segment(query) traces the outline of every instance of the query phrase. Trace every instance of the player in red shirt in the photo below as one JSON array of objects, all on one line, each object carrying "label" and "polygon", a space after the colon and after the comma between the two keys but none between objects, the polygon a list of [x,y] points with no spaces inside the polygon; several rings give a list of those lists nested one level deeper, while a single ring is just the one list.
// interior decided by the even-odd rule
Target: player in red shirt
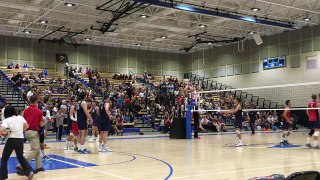
[{"label": "player in red shirt", "polygon": [[[306,112],[309,118],[310,130],[309,134],[308,134],[306,146],[310,148],[312,147],[310,141],[310,139],[313,135],[314,139],[314,148],[319,149],[320,149],[320,148],[318,145],[318,138],[320,131],[319,111],[319,109],[308,109]],[[311,97],[312,99],[313,100],[309,102],[307,108],[316,108],[320,107],[320,105],[317,101],[317,95],[313,94]]]},{"label": "player in red shirt", "polygon": [[289,145],[289,141],[288,143],[287,138],[289,136],[292,131],[293,122],[293,118],[291,116],[291,111],[290,113],[291,105],[291,101],[289,100],[288,99],[285,103],[287,107],[286,107],[284,112],[282,116],[283,125],[282,127],[284,131],[283,132],[281,136],[280,146],[283,147]]}]

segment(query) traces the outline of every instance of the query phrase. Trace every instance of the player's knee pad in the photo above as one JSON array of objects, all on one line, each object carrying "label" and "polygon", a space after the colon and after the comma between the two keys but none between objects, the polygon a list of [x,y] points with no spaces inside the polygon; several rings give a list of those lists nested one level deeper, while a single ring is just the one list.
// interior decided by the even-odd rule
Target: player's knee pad
[{"label": "player's knee pad", "polygon": [[313,135],[315,131],[314,129],[311,129],[308,135],[310,136],[314,136]]},{"label": "player's knee pad", "polygon": [[313,135],[313,136],[318,137],[320,133],[319,131],[315,131]]},{"label": "player's knee pad", "polygon": [[236,134],[240,134],[241,133],[240,130],[235,130]]}]

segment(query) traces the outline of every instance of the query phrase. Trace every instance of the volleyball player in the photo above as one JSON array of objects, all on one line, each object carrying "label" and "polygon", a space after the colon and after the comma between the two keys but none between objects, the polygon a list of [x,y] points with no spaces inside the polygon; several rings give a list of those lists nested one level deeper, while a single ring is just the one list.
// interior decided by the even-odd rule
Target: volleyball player
[{"label": "volleyball player", "polygon": [[111,128],[111,119],[110,104],[110,100],[109,95],[105,95],[104,97],[104,101],[102,102],[101,103],[99,108],[100,114],[99,122],[98,123],[98,127],[100,132],[99,141],[99,152],[112,152],[112,150],[108,147],[106,146],[107,136],[108,138],[108,133]]},{"label": "volleyball player", "polygon": [[98,103],[97,101],[93,101],[92,103],[92,107],[90,111],[90,114],[93,120],[92,127],[92,135],[89,141],[94,142],[96,139],[99,133],[97,126],[97,120],[99,116],[99,110]]},{"label": "volleyball player", "polygon": [[241,133],[243,118],[242,112],[242,108],[240,98],[237,98],[237,97],[233,100],[234,104],[235,104],[233,109],[227,111],[223,111],[223,113],[227,113],[234,114],[235,116],[235,121],[234,123],[235,127],[235,131],[237,135],[238,141],[236,144],[236,147],[240,147],[244,145],[243,144],[241,140]]},{"label": "volleyball player", "polygon": [[[78,129],[76,115],[75,111],[75,107],[77,103],[77,100],[75,96],[72,96],[70,99],[70,107],[67,108],[67,130],[68,135],[66,139],[66,144],[64,150],[72,149],[73,145],[76,152],[78,150],[77,145],[78,133],[79,135]],[[71,144],[72,139],[74,141],[74,145]],[[72,108],[72,112],[71,110]]]},{"label": "volleyball player", "polygon": [[280,145],[282,147],[289,145],[289,143],[287,139],[290,134],[292,131],[293,121],[293,117],[292,119],[290,110],[291,106],[291,102],[290,100],[286,100],[285,105],[286,103],[286,107],[284,112],[282,116],[283,124],[283,132],[281,136]]},{"label": "volleyball player", "polygon": [[[45,154],[45,147],[47,147],[44,142],[45,141],[46,133],[46,129],[50,128],[48,127],[49,122],[45,122],[46,125],[44,127],[40,127],[39,134],[40,143],[41,155],[44,160],[50,160],[49,156]],[[47,107],[45,103],[44,102],[44,97],[43,93],[38,93],[38,108],[42,111],[43,115],[43,117],[44,121],[47,117],[47,116],[51,116],[47,114]]]},{"label": "volleyball player", "polygon": [[87,94],[85,92],[81,92],[78,97],[79,100],[77,110],[77,118],[78,128],[80,132],[80,144],[81,144],[80,148],[78,152],[82,154],[86,154],[91,153],[85,147],[85,142],[87,134],[88,128],[88,124],[87,120],[89,120],[89,124],[92,124],[92,120],[93,121],[89,113],[88,107],[87,103],[91,103],[92,101],[88,99],[85,98],[87,98]]},{"label": "volleyball player", "polygon": [[[310,139],[313,135],[314,139],[314,148],[318,149],[320,148],[318,144],[318,138],[320,131],[319,113],[319,111],[320,109],[316,110],[317,109],[308,109],[306,112],[309,118],[310,127],[310,131],[308,135],[307,140],[306,146],[310,148],[312,147],[311,142],[310,144]],[[312,101],[309,102],[307,108],[315,108],[320,107],[320,105],[317,101],[317,95],[313,94],[312,94],[311,99],[312,97]]]}]

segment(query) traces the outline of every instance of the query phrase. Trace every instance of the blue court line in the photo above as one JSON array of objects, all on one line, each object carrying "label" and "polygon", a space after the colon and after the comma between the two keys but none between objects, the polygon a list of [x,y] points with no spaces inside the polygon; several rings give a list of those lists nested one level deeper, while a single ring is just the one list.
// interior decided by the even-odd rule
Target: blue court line
[{"label": "blue court line", "polygon": [[116,151],[116,153],[125,154],[139,156],[148,158],[153,159],[157,161],[159,161],[169,167],[169,172],[170,170],[169,174],[163,179],[167,180],[172,176],[173,172],[173,167],[168,163],[163,160],[149,156],[137,154],[125,152]]}]

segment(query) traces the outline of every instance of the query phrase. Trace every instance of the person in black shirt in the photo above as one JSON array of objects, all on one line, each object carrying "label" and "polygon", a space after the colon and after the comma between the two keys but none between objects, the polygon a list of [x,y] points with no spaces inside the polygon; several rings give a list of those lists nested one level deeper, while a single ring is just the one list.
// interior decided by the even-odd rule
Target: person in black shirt
[{"label": "person in black shirt", "polygon": [[255,123],[257,119],[257,112],[255,111],[251,111],[247,114],[249,114],[250,121],[250,125],[251,131],[252,132],[251,135],[254,135],[255,133]]},{"label": "person in black shirt", "polygon": [[[194,137],[195,139],[199,139],[200,137],[198,135],[199,124],[200,118],[200,113],[198,111],[194,111],[193,113],[194,121]],[[196,105],[195,110],[198,110],[198,106],[197,107]]]}]

